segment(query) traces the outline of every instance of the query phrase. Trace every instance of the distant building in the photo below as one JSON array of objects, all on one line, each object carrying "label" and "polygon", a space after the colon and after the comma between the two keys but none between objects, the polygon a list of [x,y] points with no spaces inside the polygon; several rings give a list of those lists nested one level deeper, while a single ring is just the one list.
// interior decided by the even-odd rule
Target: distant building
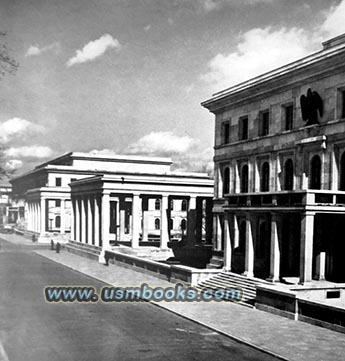
[{"label": "distant building", "polygon": [[172,163],[169,158],[156,158],[132,156],[92,155],[85,153],[69,153],[38,166],[30,172],[11,179],[15,199],[25,202],[25,213],[20,223],[24,231],[37,237],[40,242],[49,242],[52,238],[66,241],[70,240],[101,246],[115,241],[129,243],[136,247],[139,241],[160,241],[164,246],[169,239],[181,239],[186,226],[189,207],[195,208],[201,198],[211,200],[213,192],[213,183],[206,174],[194,173],[177,173],[170,170]]},{"label": "distant building", "polygon": [[2,226],[9,223],[15,223],[17,220],[17,212],[12,212],[14,211],[10,208],[11,204],[11,195],[12,189],[11,185],[5,182],[1,184],[0,185],[0,226]]},{"label": "distant building", "polygon": [[323,50],[307,57],[217,93],[201,104],[215,115],[215,164],[214,239],[216,250],[224,252],[225,269],[241,274],[277,281],[287,277],[299,277],[300,283],[310,282],[313,278],[345,282],[345,244],[342,239],[345,221],[345,35],[323,42]]}]

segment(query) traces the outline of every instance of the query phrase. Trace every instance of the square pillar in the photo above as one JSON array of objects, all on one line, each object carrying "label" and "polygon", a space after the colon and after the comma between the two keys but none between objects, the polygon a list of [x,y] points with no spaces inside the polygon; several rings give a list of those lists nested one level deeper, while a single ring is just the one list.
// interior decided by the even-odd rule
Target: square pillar
[{"label": "square pillar", "polygon": [[304,284],[304,283],[312,281],[312,263],[313,245],[314,223],[314,219],[315,213],[309,212],[305,212],[307,213],[302,214],[301,225],[300,264],[300,284]]},{"label": "square pillar", "polygon": [[75,218],[75,241],[79,242],[81,241],[80,236],[80,200],[77,198],[75,202],[75,211],[76,209]]},{"label": "square pillar", "polygon": [[81,234],[81,242],[83,243],[87,243],[86,240],[86,214],[85,203],[85,199],[83,198],[81,198]]},{"label": "square pillar", "polygon": [[91,199],[89,196],[86,201],[87,201],[87,229],[88,237],[87,237],[89,245],[90,244],[94,244],[93,233],[93,226],[92,207]]},{"label": "square pillar", "polygon": [[279,245],[278,224],[278,217],[276,214],[272,214],[271,225],[271,233],[270,256],[270,274],[269,281],[275,282],[279,281],[280,277],[280,249]]},{"label": "square pillar", "polygon": [[323,280],[325,279],[325,275],[326,257],[326,252],[320,252],[316,257],[316,271],[315,278],[318,280]]},{"label": "square pillar", "polygon": [[75,241],[75,220],[76,212],[75,207],[76,207],[74,199],[71,199],[71,227],[70,240]]},{"label": "square pillar", "polygon": [[217,214],[216,217],[216,250],[218,250],[218,251],[222,250],[222,229],[220,215]]},{"label": "square pillar", "polygon": [[251,220],[249,215],[247,215],[246,220],[246,236],[245,257],[245,268],[244,275],[248,277],[253,277],[254,275],[254,247],[253,242],[252,227]]},{"label": "square pillar", "polygon": [[229,225],[228,216],[229,215],[225,214],[224,219],[224,236],[225,240],[224,249],[224,270],[226,271],[230,271],[231,269],[232,254],[232,250],[230,232]]},{"label": "square pillar", "polygon": [[109,249],[110,247],[109,239],[110,221],[110,195],[108,194],[104,194],[102,195],[101,204],[101,227],[102,247],[104,249]]},{"label": "square pillar", "polygon": [[133,195],[132,206],[132,213],[131,236],[132,234],[131,247],[135,248],[139,247],[140,227],[141,229],[140,208],[141,210],[140,199],[139,194],[135,194]]},{"label": "square pillar", "polygon": [[146,216],[146,212],[148,209],[148,198],[143,197],[142,200],[142,241],[147,242],[148,240],[148,232],[149,228],[148,221],[148,217]]},{"label": "square pillar", "polygon": [[168,247],[169,237],[168,220],[167,213],[169,205],[168,202],[168,196],[164,195],[161,200],[161,213],[160,234],[160,248],[163,249],[167,249]]},{"label": "square pillar", "polygon": [[99,207],[99,203],[97,195],[96,195],[94,199],[94,241],[95,245],[101,247],[100,232],[99,233],[100,227],[100,218],[99,211],[100,213]]},{"label": "square pillar", "polygon": [[42,234],[44,234],[46,231],[46,200],[45,198],[41,198],[40,201],[40,213],[39,224],[40,228],[39,232]]}]

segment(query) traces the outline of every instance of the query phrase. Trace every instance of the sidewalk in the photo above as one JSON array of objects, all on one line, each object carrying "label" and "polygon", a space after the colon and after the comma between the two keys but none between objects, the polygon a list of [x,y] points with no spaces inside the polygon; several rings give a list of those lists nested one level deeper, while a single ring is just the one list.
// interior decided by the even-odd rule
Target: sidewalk
[{"label": "sidewalk", "polygon": [[[313,361],[340,360],[344,359],[345,343],[345,335],[337,332],[305,323],[291,320],[265,312],[249,308],[232,303],[216,302],[205,303],[201,302],[186,303],[174,302],[160,302],[154,304],[158,306],[201,324],[230,337],[275,355],[279,355],[282,359],[298,361]],[[152,287],[172,287],[171,283],[141,272],[131,268],[124,267],[121,263],[111,264],[107,267],[99,263],[64,251],[58,254],[49,250],[39,250],[35,253],[111,285],[128,287],[140,285],[145,282]],[[5,236],[4,239],[12,240]]]}]

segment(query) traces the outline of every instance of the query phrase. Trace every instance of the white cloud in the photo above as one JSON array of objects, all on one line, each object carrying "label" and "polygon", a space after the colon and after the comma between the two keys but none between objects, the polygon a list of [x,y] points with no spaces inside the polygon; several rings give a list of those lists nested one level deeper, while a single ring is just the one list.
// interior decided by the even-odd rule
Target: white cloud
[{"label": "white cloud", "polygon": [[91,41],[84,46],[81,50],[77,50],[75,56],[69,59],[66,65],[69,67],[74,65],[91,61],[97,58],[105,53],[109,49],[119,49],[120,45],[119,41],[108,34],[104,34],[98,40]]},{"label": "white cloud", "polygon": [[35,45],[31,46],[30,46],[25,55],[25,57],[34,56],[36,56],[48,51],[54,50],[57,53],[60,49],[60,44],[57,42],[51,44],[41,48],[38,48],[40,47]]},{"label": "white cloud", "polygon": [[152,132],[144,136],[134,143],[128,146],[123,152],[125,154],[135,154],[151,156],[167,157],[171,157],[173,161],[173,169],[177,171],[204,172],[211,174],[213,173],[213,149],[209,148],[205,150],[200,142],[187,135],[185,136],[180,136],[170,132]]},{"label": "white cloud", "polygon": [[16,117],[8,120],[4,122],[0,123],[0,140],[2,143],[6,143],[16,137],[23,137],[31,135],[35,133],[41,133],[45,131],[45,128],[39,125],[33,123],[25,119]]},{"label": "white cloud", "polygon": [[[309,30],[294,27],[290,29],[269,27],[263,28],[255,28],[239,35],[239,41],[234,51],[226,54],[220,53],[214,56],[208,63],[208,72],[200,78],[210,84],[212,90],[218,91],[259,75],[283,65],[301,58],[321,48],[321,42],[345,32],[345,0],[342,0],[340,4],[331,8],[324,16],[324,20],[317,28]],[[262,0],[247,0],[246,4],[253,4]]]},{"label": "white cloud", "polygon": [[46,158],[52,156],[54,153],[52,149],[46,146],[43,146],[35,145],[33,146],[12,147],[4,150],[5,155],[9,158]]},{"label": "white cloud", "polygon": [[158,156],[170,156],[173,154],[179,154],[187,152],[188,150],[196,144],[196,141],[192,138],[188,136],[178,136],[170,132],[152,132],[146,135],[141,138],[136,142],[128,146],[126,151],[131,154],[138,154]]},{"label": "white cloud", "polygon": [[224,6],[230,5],[231,6],[254,5],[260,3],[271,3],[274,1],[272,0],[240,0],[242,1],[234,0],[199,0],[203,8],[206,12],[209,12],[213,10],[218,9]]},{"label": "white cloud", "polygon": [[331,38],[339,35],[343,33],[345,33],[345,2],[344,0],[337,6],[333,6],[326,15],[326,19],[324,22],[321,27],[321,31]]},{"label": "white cloud", "polygon": [[14,171],[22,167],[23,166],[23,162],[21,160],[15,159],[14,159],[7,161],[5,164],[5,169],[8,171]]}]

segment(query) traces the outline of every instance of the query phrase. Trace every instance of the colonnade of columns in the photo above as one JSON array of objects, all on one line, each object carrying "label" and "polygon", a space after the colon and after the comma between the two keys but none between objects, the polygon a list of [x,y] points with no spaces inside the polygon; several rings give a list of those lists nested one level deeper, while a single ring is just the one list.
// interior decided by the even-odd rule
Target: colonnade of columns
[{"label": "colonnade of columns", "polygon": [[50,230],[48,215],[49,211],[48,206],[50,200],[60,200],[60,212],[55,214],[60,216],[60,225],[59,230],[62,235],[66,232],[66,226],[67,222],[66,217],[67,217],[66,210],[66,199],[55,199],[42,197],[38,200],[32,200],[28,201],[27,212],[27,229],[33,232],[43,234]]},{"label": "colonnade of columns", "polygon": [[[226,213],[223,215],[215,214],[214,218],[214,222],[217,228],[214,241],[216,250],[221,250],[224,244],[224,267],[226,271],[231,271],[233,251],[239,244],[239,233],[238,216],[233,213]],[[301,216],[300,247],[299,273],[300,279],[300,284],[312,281],[313,244],[314,230],[314,212],[304,212]],[[281,238],[282,236],[278,230],[279,218],[279,214],[271,213],[270,236],[270,255],[269,280],[274,282],[279,281],[281,276],[280,272],[281,252]],[[245,217],[245,244],[244,267],[244,275],[250,277],[254,277],[254,264],[255,258],[253,232],[253,216],[246,212]],[[316,275],[319,279],[323,279],[325,275],[325,255],[322,251],[316,258]],[[223,217],[223,225],[220,218]],[[241,215],[242,220],[244,215]]]},{"label": "colonnade of columns", "polygon": [[[124,201],[129,196],[125,195],[110,196],[110,192],[101,194],[90,194],[78,196],[72,196],[72,220],[71,239],[76,241],[93,245],[105,248],[109,247],[111,236],[110,232],[111,224],[110,213],[111,201],[116,202],[116,234],[118,240],[123,240],[126,232]],[[138,193],[131,194],[131,202],[130,227],[129,234],[131,241],[131,246],[135,248],[139,247],[140,233],[143,241],[148,240],[148,229],[145,208],[148,198],[157,198],[157,195],[151,196]],[[168,194],[164,194],[159,196],[161,202],[160,207],[160,248],[164,249],[168,248],[168,243],[170,239],[169,222],[168,216],[169,210],[170,198]],[[189,202],[189,209],[195,209],[196,205],[196,197],[190,197]]]},{"label": "colonnade of columns", "polygon": [[30,231],[37,233],[44,233],[46,230],[46,199],[42,198],[36,201],[32,201],[28,202],[28,208],[27,229]]}]

